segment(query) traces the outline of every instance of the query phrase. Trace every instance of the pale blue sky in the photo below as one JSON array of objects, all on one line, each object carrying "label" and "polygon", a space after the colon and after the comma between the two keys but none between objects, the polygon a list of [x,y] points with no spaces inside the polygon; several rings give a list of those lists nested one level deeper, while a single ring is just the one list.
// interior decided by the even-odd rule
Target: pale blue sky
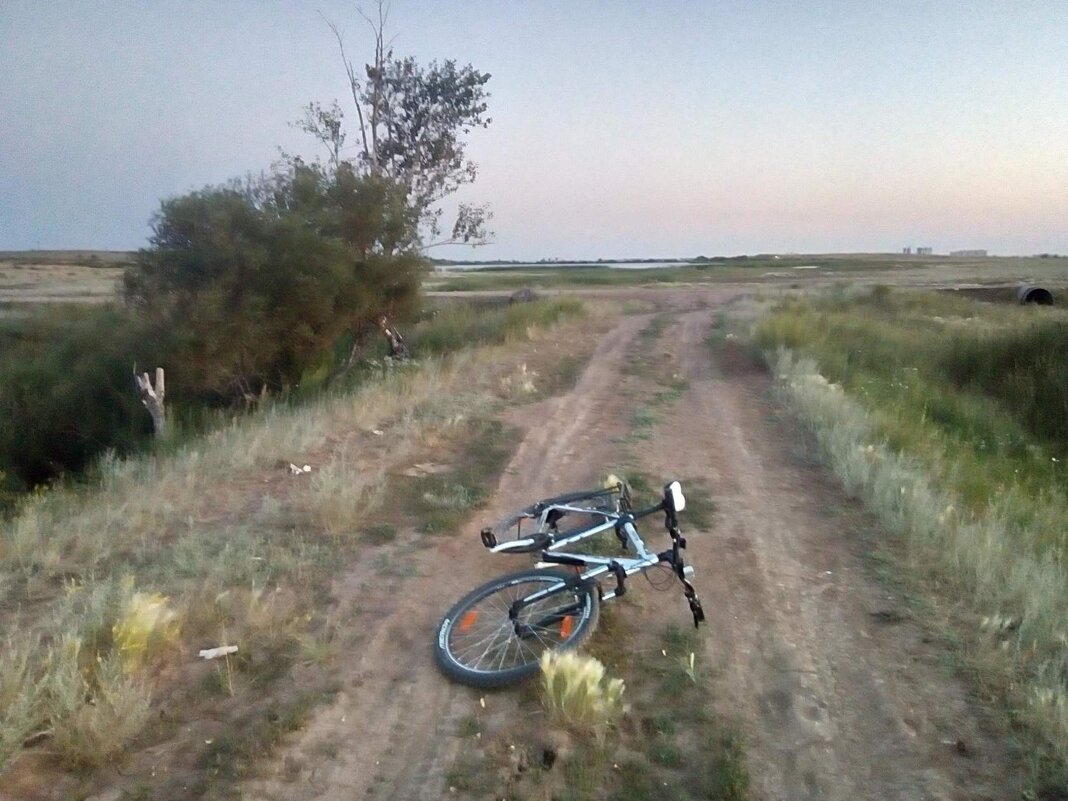
[{"label": "pale blue sky", "polygon": [[[421,59],[452,58],[491,73],[491,127],[474,135],[469,151],[482,172],[465,196],[494,206],[496,243],[473,253],[476,258],[675,256],[794,251],[896,250],[905,245],[931,245],[938,251],[981,246],[1002,254],[1068,251],[1068,1],[1029,2],[621,2],[466,0],[394,0],[391,21],[396,50]],[[143,245],[160,198],[265,168],[279,149],[309,152],[308,138],[288,126],[309,100],[346,100],[347,87],[333,40],[318,11],[341,25],[352,57],[368,53],[367,29],[347,0],[184,0],[135,2],[0,0],[0,248],[133,248]],[[444,248],[433,255],[465,259],[469,249]]]}]

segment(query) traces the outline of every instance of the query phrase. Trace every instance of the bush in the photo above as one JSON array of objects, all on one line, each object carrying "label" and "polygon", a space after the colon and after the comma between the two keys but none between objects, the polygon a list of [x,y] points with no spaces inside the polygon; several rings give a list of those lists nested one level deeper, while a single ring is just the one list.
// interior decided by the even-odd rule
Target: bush
[{"label": "bush", "polygon": [[79,668],[81,645],[77,640],[68,640],[59,644],[64,656],[55,656],[57,663],[50,671],[45,686],[45,707],[51,724],[55,746],[64,762],[74,767],[89,768],[100,766],[119,753],[128,742],[141,731],[149,716],[150,691],[143,679],[126,674],[120,657],[115,654],[100,658],[86,668]]},{"label": "bush", "polygon": [[[360,251],[344,237],[324,232],[337,226],[322,209],[309,220],[305,214],[277,205],[279,198],[264,206],[249,192],[232,187],[210,188],[165,201],[153,225],[152,247],[142,251],[123,279],[127,300],[168,332],[171,384],[184,396],[238,401],[299,385],[303,375],[329,356],[335,343],[348,331],[369,329],[381,314],[395,314],[415,301],[421,261],[409,255],[390,256]],[[302,210],[311,215],[303,194],[313,193],[318,185],[300,185]]]},{"label": "bush", "polygon": [[1053,444],[1062,452],[1068,450],[1068,372],[1063,359],[1064,347],[1068,340],[1068,322],[1058,319],[1047,319],[1012,329],[978,335],[956,336],[949,341],[941,363],[946,374],[960,387],[977,391],[1003,402],[1037,437]]},{"label": "bush", "polygon": [[151,333],[117,308],[47,310],[25,322],[21,338],[0,357],[0,464],[7,475],[7,492],[29,488],[67,472],[78,472],[96,455],[108,448],[121,452],[131,450],[151,433],[151,422],[135,393],[131,372],[139,353],[152,355]]},{"label": "bush", "polygon": [[625,710],[622,698],[625,687],[622,679],[606,679],[604,665],[597,659],[580,655],[570,651],[545,651],[541,658],[543,701],[551,716],[565,725],[581,733],[592,733],[599,738],[603,737],[607,729]]}]

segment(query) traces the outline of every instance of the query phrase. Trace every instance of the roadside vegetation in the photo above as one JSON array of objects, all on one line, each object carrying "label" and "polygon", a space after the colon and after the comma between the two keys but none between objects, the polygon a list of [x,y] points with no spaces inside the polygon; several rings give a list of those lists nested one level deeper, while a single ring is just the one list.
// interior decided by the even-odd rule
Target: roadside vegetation
[{"label": "roadside vegetation", "polygon": [[709,710],[709,671],[703,661],[700,640],[691,629],[670,628],[644,648],[620,647],[628,638],[621,619],[627,611],[605,607],[598,629],[584,655],[546,661],[542,680],[524,685],[514,726],[490,731],[492,716],[482,711],[462,721],[458,735],[470,743],[446,773],[446,790],[461,797],[527,799],[554,798],[569,801],[635,801],[658,798],[740,801],[748,797],[749,780],[741,740]]},{"label": "roadside vegetation", "polygon": [[846,487],[861,496],[892,530],[900,532],[907,564],[952,611],[966,662],[987,692],[1006,700],[1017,719],[1028,723],[1046,745],[1035,754],[1037,780],[1064,786],[1068,744],[1068,589],[1068,373],[1061,346],[1068,340],[1068,313],[1058,309],[986,304],[938,293],[899,292],[879,287],[869,292],[789,299],[772,306],[752,328],[752,342],[766,354],[788,397],[811,426]]},{"label": "roadside vegetation", "polygon": [[[333,694],[329,665],[336,648],[330,582],[357,546],[391,547],[399,530],[440,535],[482,502],[509,453],[494,415],[501,405],[541,397],[542,386],[560,386],[550,363],[520,383],[514,357],[553,323],[576,319],[582,307],[567,299],[491,310],[445,312],[415,327],[413,342],[449,341],[435,326],[455,329],[459,318],[477,323],[484,348],[432,348],[410,365],[384,369],[352,389],[336,389],[301,403],[275,403],[162,453],[101,459],[81,483],[55,487],[21,499],[13,516],[0,526],[0,601],[5,631],[0,656],[0,775],[15,786],[40,775],[60,795],[91,790],[101,767],[122,760],[134,798],[183,789],[187,797],[221,797],[280,736],[299,725],[315,705]],[[157,775],[139,754],[144,747],[166,741],[179,749],[167,776]],[[421,478],[401,470],[431,458],[446,468]],[[209,661],[196,659],[197,650],[233,644],[240,650]],[[211,708],[213,722],[189,727]],[[312,471],[295,474],[290,466],[308,463]]]}]

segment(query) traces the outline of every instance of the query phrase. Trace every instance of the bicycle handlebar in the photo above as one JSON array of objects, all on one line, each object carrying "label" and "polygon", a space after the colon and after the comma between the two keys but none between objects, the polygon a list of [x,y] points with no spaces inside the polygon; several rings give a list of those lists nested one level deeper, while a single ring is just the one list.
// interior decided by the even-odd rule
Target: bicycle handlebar
[{"label": "bicycle handlebar", "polygon": [[630,517],[636,520],[664,510],[664,501],[662,500],[657,503],[645,509],[630,513]]}]

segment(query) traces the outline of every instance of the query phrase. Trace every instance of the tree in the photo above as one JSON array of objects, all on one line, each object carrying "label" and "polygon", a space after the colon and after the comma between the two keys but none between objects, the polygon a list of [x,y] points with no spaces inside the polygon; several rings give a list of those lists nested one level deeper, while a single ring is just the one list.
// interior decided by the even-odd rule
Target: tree
[{"label": "tree", "polygon": [[332,21],[327,23],[335,36],[348,81],[357,120],[358,156],[349,162],[340,157],[346,140],[343,111],[336,101],[329,107],[310,102],[297,126],[319,140],[329,151],[328,171],[339,177],[368,177],[392,188],[388,191],[407,208],[408,235],[388,245],[401,249],[414,247],[425,248],[454,243],[485,244],[490,236],[486,226],[492,215],[485,206],[461,203],[447,238],[441,239],[442,210],[439,202],[476,178],[477,166],[466,157],[466,138],[474,129],[488,127],[486,84],[492,76],[451,60],[420,66],[413,57],[397,58],[385,37],[388,10],[380,1],[376,20],[360,12],[374,33],[374,59],[359,72],[347,54],[341,30]]},{"label": "tree", "polygon": [[[322,181],[322,169],[300,165],[259,182],[208,188],[163,202],[154,222],[150,248],[142,250],[123,278],[127,302],[153,321],[167,342],[165,352],[169,387],[187,396],[234,401],[297,385],[305,374],[326,359],[345,333],[373,330],[381,316],[408,312],[416,302],[421,261],[400,255],[389,258],[360,247],[336,233],[342,226],[335,184]],[[344,196],[352,216],[346,228],[352,239],[367,241],[389,239],[380,229],[383,217],[373,182],[355,181]]]}]

